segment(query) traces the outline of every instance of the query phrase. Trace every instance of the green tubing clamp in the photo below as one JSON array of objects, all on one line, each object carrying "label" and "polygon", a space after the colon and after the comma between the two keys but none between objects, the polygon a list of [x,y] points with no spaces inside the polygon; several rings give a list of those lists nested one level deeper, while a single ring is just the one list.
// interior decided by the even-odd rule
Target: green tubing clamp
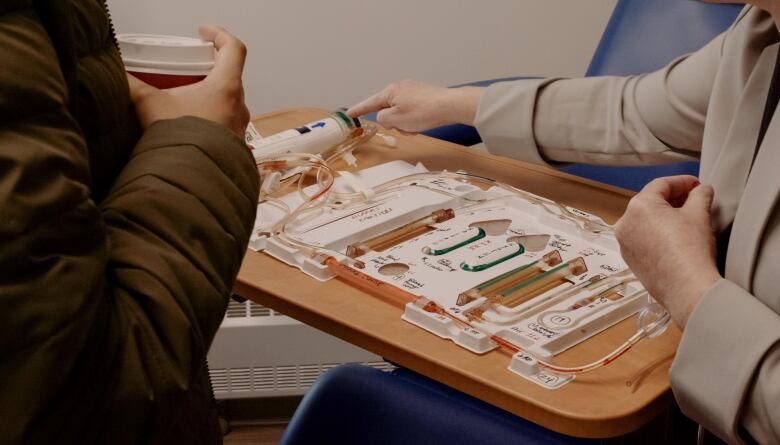
[{"label": "green tubing clamp", "polygon": [[472,267],[468,266],[465,262],[461,262],[460,266],[462,270],[472,272],[477,272],[485,270],[504,262],[517,256],[522,255],[525,251],[524,245],[518,244],[518,251],[489,263]]},{"label": "green tubing clamp", "polygon": [[480,227],[478,234],[473,237],[466,240],[460,243],[445,249],[437,250],[431,250],[425,254],[435,256],[442,255],[453,251],[457,249],[481,239],[486,236],[486,232]]}]

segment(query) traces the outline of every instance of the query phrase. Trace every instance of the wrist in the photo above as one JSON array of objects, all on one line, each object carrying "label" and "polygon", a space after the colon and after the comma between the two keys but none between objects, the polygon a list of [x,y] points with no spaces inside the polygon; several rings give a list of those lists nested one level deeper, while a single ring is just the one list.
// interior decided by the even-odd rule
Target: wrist
[{"label": "wrist", "polygon": [[450,94],[450,106],[453,111],[452,122],[467,125],[474,125],[478,104],[485,88],[477,87],[470,87],[460,87],[447,90]]},{"label": "wrist", "polygon": [[698,275],[695,279],[688,281],[685,285],[680,287],[680,294],[676,297],[677,302],[676,307],[670,309],[670,313],[673,319],[680,329],[684,330],[688,320],[694,309],[698,303],[718,282],[723,277],[714,269]]}]

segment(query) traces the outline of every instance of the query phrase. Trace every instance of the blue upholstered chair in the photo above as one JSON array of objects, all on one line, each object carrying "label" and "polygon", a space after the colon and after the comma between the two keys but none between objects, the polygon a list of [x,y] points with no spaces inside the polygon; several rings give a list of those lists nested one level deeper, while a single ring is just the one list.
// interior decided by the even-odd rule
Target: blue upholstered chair
[{"label": "blue upholstered chair", "polygon": [[[289,445],[308,444],[427,444],[466,445],[515,443],[528,445],[539,444],[581,444],[594,442],[564,436],[542,428],[499,409],[407,370],[401,369],[388,373],[353,365],[333,369],[318,380],[304,399],[286,431],[281,443]],[[738,6],[706,4],[691,0],[619,0],[588,69],[586,75],[621,75],[648,72],[661,67],[677,56],[697,49],[728,26],[739,11]],[[699,167],[695,162],[654,167],[602,167],[577,164],[564,168],[569,172],[623,187],[636,190],[654,177],[682,173],[695,173]],[[437,128],[427,134],[468,146],[480,141],[474,128],[460,125]],[[497,79],[478,83],[484,85],[505,79]],[[653,443],[642,438],[641,443]]]},{"label": "blue upholstered chair", "polygon": [[360,365],[345,365],[330,370],[318,379],[304,398],[280,441],[282,445],[336,444],[341,445],[369,444],[374,445],[469,445],[496,444],[549,445],[597,444],[600,442],[573,438],[545,429],[441,384],[405,369],[399,369],[389,373]]},{"label": "blue upholstered chair", "polygon": [[[741,7],[737,5],[707,4],[697,0],[619,0],[614,10],[585,75],[587,76],[640,74],[656,70],[680,55],[696,50],[727,28],[737,15]],[[698,161],[654,166],[628,167],[615,167],[574,164],[566,166],[561,170],[577,175],[636,191],[655,177],[683,174],[698,175]],[[426,135],[465,145],[472,145],[481,141],[474,127],[459,125],[452,125],[429,130]],[[495,82],[523,78],[519,77],[476,82],[469,84],[485,86]]]}]

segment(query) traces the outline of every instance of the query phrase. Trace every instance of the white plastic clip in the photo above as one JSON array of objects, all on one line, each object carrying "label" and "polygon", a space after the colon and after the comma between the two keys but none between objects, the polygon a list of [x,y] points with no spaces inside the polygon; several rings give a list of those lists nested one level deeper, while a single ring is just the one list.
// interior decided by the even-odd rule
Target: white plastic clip
[{"label": "white plastic clip", "polygon": [[377,136],[381,138],[383,144],[391,148],[393,148],[397,147],[397,139],[394,137],[390,135],[381,133],[377,133]]},{"label": "white plastic clip", "polygon": [[342,157],[349,166],[355,167],[357,164],[357,159],[351,151],[348,152],[343,154]]},{"label": "white plastic clip", "polygon": [[338,171],[339,174],[348,185],[355,191],[364,195],[366,199],[372,199],[375,195],[375,191],[371,188],[366,186],[353,174],[347,171]]},{"label": "white plastic clip", "polygon": [[265,176],[260,190],[262,194],[271,194],[279,188],[282,175],[279,171],[273,171]]}]

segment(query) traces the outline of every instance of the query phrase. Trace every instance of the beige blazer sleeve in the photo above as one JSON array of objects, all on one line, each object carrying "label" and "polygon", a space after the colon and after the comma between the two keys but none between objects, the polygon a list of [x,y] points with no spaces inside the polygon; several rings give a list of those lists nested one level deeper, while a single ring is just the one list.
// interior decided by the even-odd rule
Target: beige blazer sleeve
[{"label": "beige blazer sleeve", "polygon": [[696,307],[689,320],[670,373],[670,377],[675,396],[683,412],[729,443],[750,443],[754,440],[762,444],[780,444],[780,317],[762,302],[732,282],[724,279],[708,292]]},{"label": "beige blazer sleeve", "polygon": [[657,72],[642,76],[525,80],[493,84],[486,89],[479,103],[475,121],[475,125],[489,152],[529,162],[544,164],[548,161],[622,165],[633,165],[674,162],[698,158],[700,150],[707,108],[725,37],[721,35],[697,52],[679,58]]}]

